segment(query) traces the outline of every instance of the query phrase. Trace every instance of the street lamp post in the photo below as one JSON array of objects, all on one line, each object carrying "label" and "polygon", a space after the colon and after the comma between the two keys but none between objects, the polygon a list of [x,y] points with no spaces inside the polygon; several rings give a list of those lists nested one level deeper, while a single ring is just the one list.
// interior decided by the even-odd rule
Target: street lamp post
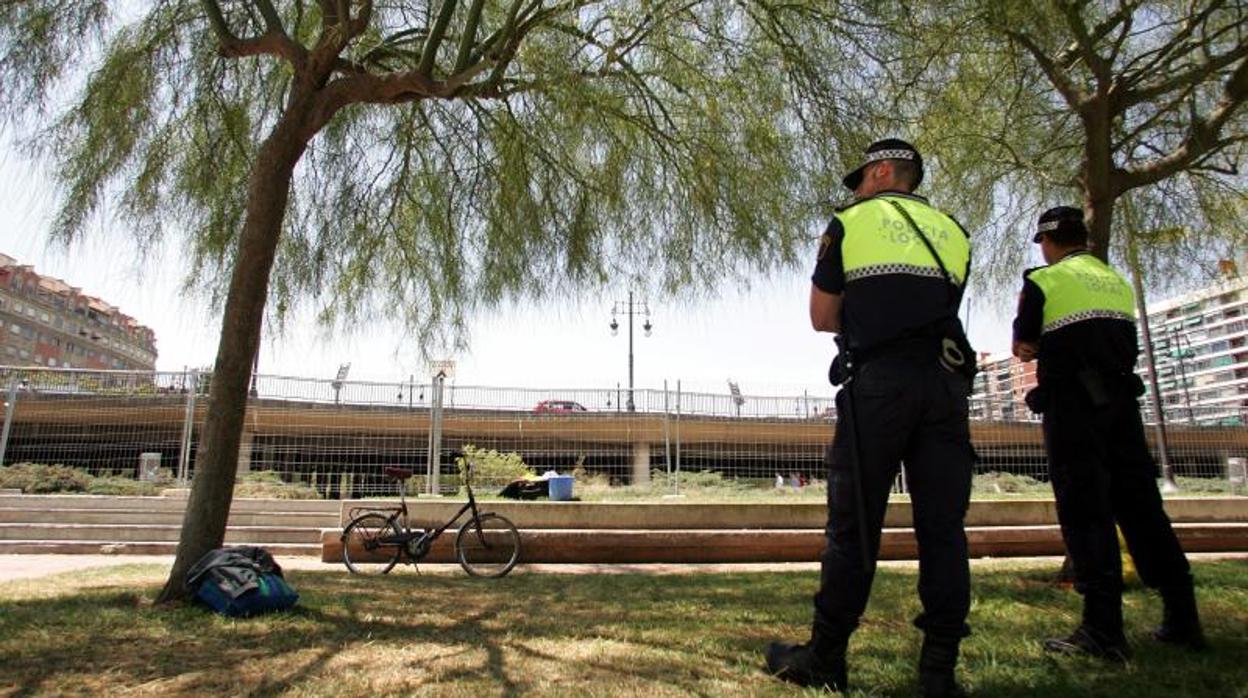
[{"label": "street lamp post", "polygon": [[348,374],[351,365],[348,361],[347,363],[341,364],[334,380],[331,384],[335,393],[335,404],[340,404],[340,392],[344,382]]},{"label": "street lamp post", "polygon": [[259,343],[258,342],[253,358],[253,363],[249,393],[250,397],[254,398],[258,397],[257,379],[258,375],[258,363],[260,347]]},{"label": "street lamp post", "polygon": [[[1171,326],[1170,331],[1173,344],[1172,355],[1177,361],[1183,390],[1185,405],[1188,413],[1189,423],[1195,423],[1194,415],[1186,371],[1185,359],[1193,357],[1195,353],[1191,348],[1190,340],[1180,332],[1178,326]],[[1183,342],[1188,346],[1185,350],[1182,346]]]},{"label": "street lamp post", "polygon": [[1162,491],[1166,493],[1178,492],[1178,488],[1169,456],[1165,417],[1157,372],[1155,353],[1145,297],[1145,291],[1133,237],[1128,237],[1128,252],[1131,264],[1132,276],[1136,305],[1150,387],[1149,394],[1155,417],[1154,426],[1163,479]]},{"label": "street lamp post", "polygon": [[643,329],[646,336],[650,336],[653,326],[649,320],[650,310],[646,301],[635,301],[632,291],[629,291],[627,302],[617,301],[613,306],[610,327],[613,337],[618,333],[619,324],[616,318],[617,314],[622,313],[626,314],[628,319],[628,398],[626,406],[627,411],[635,412],[634,385],[634,369],[633,320],[635,315],[644,314],[645,318]]}]

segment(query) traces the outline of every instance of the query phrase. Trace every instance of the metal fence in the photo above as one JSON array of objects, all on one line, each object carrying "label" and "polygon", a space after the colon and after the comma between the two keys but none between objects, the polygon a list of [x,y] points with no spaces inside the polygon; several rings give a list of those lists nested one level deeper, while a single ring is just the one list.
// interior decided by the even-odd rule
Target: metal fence
[{"label": "metal fence", "polygon": [[[252,382],[239,456],[240,472],[275,472],[283,481],[309,484],[329,498],[394,493],[382,470],[389,465],[417,472],[416,489],[452,489],[457,481],[457,458],[482,450],[476,481],[484,488],[496,488],[515,475],[501,454],[516,454],[534,471],[582,472],[585,478],[622,492],[676,493],[700,478],[757,486],[823,476],[823,453],[832,436],[836,410],[832,394],[807,391],[800,395],[746,395],[685,392],[677,381],[661,389],[638,389],[631,395],[620,389],[542,389],[463,386],[445,383],[338,381],[258,374]],[[70,370],[0,367],[0,387],[5,393],[3,433],[0,437],[0,463],[34,462],[75,466],[92,472],[147,479],[160,470],[182,483],[193,476],[211,380],[208,374]],[[1194,489],[1224,487],[1242,492],[1243,460],[1248,454],[1248,428],[1205,423],[1186,407],[1167,416],[1166,452],[1161,454],[1155,428],[1148,429],[1155,456]],[[980,458],[976,471],[1048,480],[1039,421],[1016,405],[975,399],[971,406],[973,443]]]}]

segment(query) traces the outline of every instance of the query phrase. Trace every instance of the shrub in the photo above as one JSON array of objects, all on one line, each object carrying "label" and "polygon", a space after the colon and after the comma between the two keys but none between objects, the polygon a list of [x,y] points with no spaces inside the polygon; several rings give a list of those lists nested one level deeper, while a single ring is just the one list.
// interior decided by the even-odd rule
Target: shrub
[{"label": "shrub", "polygon": [[1049,491],[1049,486],[1029,476],[1023,475],[992,471],[975,476],[973,480],[973,491],[1016,494],[1024,493],[1029,494],[1042,494]]},{"label": "shrub", "polygon": [[255,471],[241,475],[235,485],[233,496],[243,498],[307,499],[320,499],[322,495],[313,487],[301,484],[284,482],[278,473],[270,471]]},{"label": "shrub", "polygon": [[456,464],[463,480],[468,464],[472,464],[474,482],[491,483],[505,483],[517,479],[533,477],[535,472],[524,463],[519,453],[501,453],[492,449],[481,449],[470,444],[463,446],[463,456],[456,458]]},{"label": "shrub", "polygon": [[33,463],[20,463],[5,467],[0,467],[0,488],[19,489],[26,494],[41,494],[67,492],[86,492],[94,479],[89,473],[63,465],[49,465]]},{"label": "shrub", "polygon": [[[610,476],[604,473],[591,473],[578,465],[571,473],[575,480],[575,493],[579,499],[600,500],[607,499],[618,491],[612,484]],[[661,471],[653,471],[657,473]]]},{"label": "shrub", "polygon": [[[761,488],[758,481],[743,478],[725,477],[723,473],[709,470],[681,471],[680,476],[680,488],[685,491],[697,492],[726,497],[731,497],[747,494],[752,494],[764,488],[770,490],[771,480],[766,480]],[[652,471],[652,483],[661,488],[669,488],[670,477],[665,471]]]},{"label": "shrub", "polygon": [[[1228,479],[1188,477],[1176,477],[1176,483],[1179,488],[1179,495],[1206,494],[1219,494],[1224,495],[1236,493],[1236,489]],[[1239,489],[1244,489],[1241,484]]]},{"label": "shrub", "polygon": [[94,477],[86,489],[87,494],[100,495],[131,496],[159,496],[162,490],[169,486],[169,482],[152,482],[138,481],[130,478],[110,476],[108,477]]}]

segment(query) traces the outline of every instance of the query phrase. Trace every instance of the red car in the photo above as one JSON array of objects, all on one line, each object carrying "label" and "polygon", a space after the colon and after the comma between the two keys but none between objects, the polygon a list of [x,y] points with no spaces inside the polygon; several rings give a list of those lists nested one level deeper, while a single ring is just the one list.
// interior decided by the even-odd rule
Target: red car
[{"label": "red car", "polygon": [[536,413],[564,413],[587,412],[588,410],[584,406],[577,402],[569,400],[545,400],[538,403],[533,410]]}]

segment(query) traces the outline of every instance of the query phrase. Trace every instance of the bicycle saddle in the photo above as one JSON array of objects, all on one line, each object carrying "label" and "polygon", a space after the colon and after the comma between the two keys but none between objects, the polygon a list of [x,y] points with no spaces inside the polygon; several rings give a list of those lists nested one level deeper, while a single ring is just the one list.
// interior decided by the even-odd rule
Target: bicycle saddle
[{"label": "bicycle saddle", "polygon": [[382,472],[387,476],[399,481],[402,481],[412,477],[413,473],[411,470],[395,467],[385,467]]}]

